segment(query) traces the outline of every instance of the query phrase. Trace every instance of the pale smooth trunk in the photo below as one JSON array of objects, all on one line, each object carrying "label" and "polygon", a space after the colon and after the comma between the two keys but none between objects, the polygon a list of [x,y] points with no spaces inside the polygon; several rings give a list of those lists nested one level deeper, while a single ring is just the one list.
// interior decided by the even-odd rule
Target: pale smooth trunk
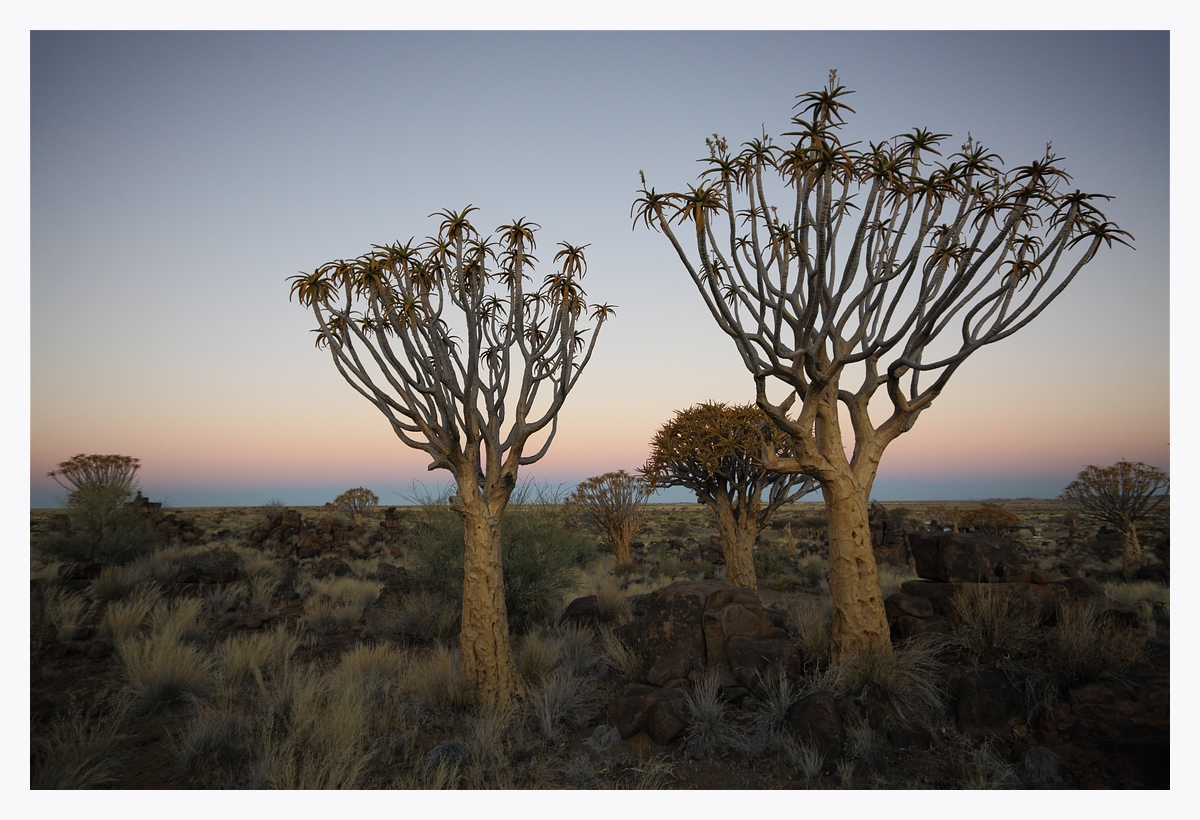
[{"label": "pale smooth trunk", "polygon": [[510,639],[503,585],[499,516],[491,516],[477,510],[467,509],[463,514],[465,539],[463,601],[460,641],[462,662],[461,668],[465,683],[472,689],[481,704],[498,703],[518,689],[519,683]]},{"label": "pale smooth trunk", "polygon": [[822,483],[828,518],[829,560],[829,579],[833,608],[831,660],[834,665],[855,655],[866,653],[891,654],[890,632],[883,603],[868,521],[868,492],[856,486],[851,479]]},{"label": "pale smooth trunk", "polygon": [[1130,524],[1123,537],[1123,574],[1126,580],[1131,580],[1143,564],[1143,553],[1138,539],[1135,524]]}]

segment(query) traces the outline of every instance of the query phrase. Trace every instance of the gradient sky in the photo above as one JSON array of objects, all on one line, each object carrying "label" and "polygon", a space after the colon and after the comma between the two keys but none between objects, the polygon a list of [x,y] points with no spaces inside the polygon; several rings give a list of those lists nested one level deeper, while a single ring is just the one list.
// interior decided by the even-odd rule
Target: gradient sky
[{"label": "gradient sky", "polygon": [[744,32],[517,32],[275,33],[33,32],[30,41],[30,488],[32,507],[55,506],[61,492],[44,474],[74,453],[122,453],[142,459],[141,484],[151,498],[176,506],[324,503],[349,486],[368,486],[386,503],[400,503],[415,481],[446,484],[448,473],[426,473],[427,456],[400,444],[380,414],[342,381],[326,352],[313,348],[312,315],[288,299],[288,276],[387,242],[435,232],[431,212],[473,204],[481,231],[523,215],[540,224],[539,246],[588,243],[588,294],[619,306],[560,418],[560,432],[548,456],[522,476],[568,484],[605,471],[640,466],[652,433],[677,410],[705,400],[752,401],[753,384],[663,237],[630,225],[640,168],[660,191],[695,183],[706,136],[718,131],[733,143],[787,130],[795,95],[823,86],[830,67],[855,92],[847,136],[872,142],[921,126],[952,134],[954,147],[970,132],[1015,167],[1040,156],[1049,140],[1083,190],[1111,194],[1106,215],[1136,237],[1136,249],[1105,250],[1046,312],[1019,335],[972,356],[913,430],[889,446],[873,494],[880,500],[1055,496],[1084,465],[1137,459],[1169,470],[1169,258],[1170,38],[1154,32]]}]

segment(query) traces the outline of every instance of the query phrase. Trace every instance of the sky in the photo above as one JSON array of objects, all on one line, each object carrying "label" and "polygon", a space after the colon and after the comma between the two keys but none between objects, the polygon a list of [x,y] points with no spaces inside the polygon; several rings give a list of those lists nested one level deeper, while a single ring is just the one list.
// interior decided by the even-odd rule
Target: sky
[{"label": "sky", "polygon": [[604,472],[641,466],[654,431],[677,411],[702,401],[752,402],[753,385],[730,340],[719,331],[664,236],[631,225],[641,170],[658,190],[678,190],[697,180],[706,136],[720,132],[733,143],[788,130],[796,95],[822,87],[832,67],[854,92],[847,137],[875,141],[921,126],[952,134],[951,147],[973,134],[1014,166],[1039,158],[1050,141],[1080,189],[1112,195],[1105,214],[1135,237],[1135,249],[1106,249],[1028,329],[971,357],[913,429],[887,448],[873,492],[878,501],[1053,497],[1086,465],[1140,460],[1170,471],[1171,35],[1165,32],[445,31],[339,32],[33,31],[29,42],[29,505],[56,506],[62,491],[45,474],[75,453],[120,453],[141,459],[140,484],[149,497],[174,507],[325,503],[349,487],[368,486],[387,504],[405,503],[415,484],[445,486],[450,475],[426,472],[428,456],[400,444],[379,412],[351,390],[313,341],[311,314],[288,298],[288,277],[380,244],[436,232],[435,211],[474,205],[484,232],[521,215],[540,224],[539,248],[588,243],[588,298],[619,306],[564,409],[551,452],[521,477],[564,486]]}]

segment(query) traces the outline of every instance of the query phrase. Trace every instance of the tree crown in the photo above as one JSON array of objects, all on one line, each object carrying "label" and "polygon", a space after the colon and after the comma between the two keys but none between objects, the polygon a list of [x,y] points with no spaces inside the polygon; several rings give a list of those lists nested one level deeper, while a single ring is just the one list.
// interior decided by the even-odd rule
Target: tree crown
[{"label": "tree crown", "polygon": [[1130,526],[1158,512],[1169,500],[1169,476],[1161,470],[1141,462],[1122,461],[1108,467],[1086,466],[1064,490],[1061,497],[1082,513],[1110,524],[1125,532]]}]

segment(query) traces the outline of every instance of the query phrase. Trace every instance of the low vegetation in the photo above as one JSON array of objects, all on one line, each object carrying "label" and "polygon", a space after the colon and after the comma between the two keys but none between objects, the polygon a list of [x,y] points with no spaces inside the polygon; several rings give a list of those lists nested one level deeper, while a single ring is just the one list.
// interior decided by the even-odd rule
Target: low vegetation
[{"label": "low vegetation", "polygon": [[[641,597],[678,579],[724,580],[708,539],[717,532],[709,510],[698,505],[654,507],[626,565],[565,524],[555,504],[510,507],[505,523],[511,626],[523,696],[506,707],[478,704],[464,679],[457,645],[462,531],[444,506],[408,511],[406,539],[399,545],[359,541],[338,565],[325,556],[290,560],[245,539],[261,510],[220,541],[166,544],[128,563],[107,565],[92,579],[69,580],[58,557],[35,551],[32,564],[31,787],[38,788],[900,788],[904,787],[1061,788],[1079,784],[1069,763],[1047,749],[957,733],[951,680],[964,669],[985,668],[1004,672],[1025,699],[1027,725],[1054,714],[1080,685],[1126,686],[1150,643],[1169,640],[1169,586],[1157,581],[1126,581],[1120,560],[1092,558],[1096,534],[1079,526],[1073,550],[1043,544],[1066,531],[1058,511],[1021,516],[1040,533],[1025,540],[1029,554],[1054,567],[1069,559],[1104,584],[1109,596],[1140,614],[1137,628],[1085,606],[1065,606],[1051,623],[1039,625],[1023,610],[986,591],[961,600],[952,634],[897,643],[893,653],[830,666],[831,607],[819,517],[802,505],[786,508],[757,551],[761,595],[798,650],[802,669],[763,675],[750,694],[731,699],[717,677],[698,673],[680,703],[689,727],[674,745],[662,748],[623,740],[607,719],[607,704],[645,673],[645,659],[617,635],[641,610]],[[842,745],[831,752],[795,731],[789,716],[799,703],[826,692],[849,710]],[[594,595],[589,621],[562,621],[567,602]],[[884,565],[880,582],[892,592],[914,576],[910,568]],[[918,756],[895,746],[896,736],[928,746]],[[219,582],[196,577],[196,566],[226,573]],[[148,742],[143,727],[160,727]]]}]

